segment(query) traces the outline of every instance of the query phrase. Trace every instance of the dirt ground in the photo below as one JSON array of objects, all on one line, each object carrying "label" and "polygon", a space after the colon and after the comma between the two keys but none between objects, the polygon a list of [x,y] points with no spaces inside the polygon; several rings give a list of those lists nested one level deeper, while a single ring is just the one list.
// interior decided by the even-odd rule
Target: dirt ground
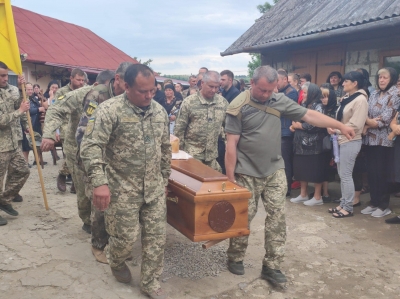
[{"label": "dirt ground", "polygon": [[[186,278],[179,274],[163,273],[162,286],[169,292],[172,298],[271,298],[275,299],[316,298],[351,298],[368,299],[400,297],[400,225],[387,225],[383,220],[394,215],[376,219],[359,213],[369,199],[367,194],[362,196],[363,205],[355,209],[355,217],[335,220],[326,210],[334,204],[311,207],[293,204],[287,200],[287,236],[286,257],[282,270],[289,279],[286,292],[278,291],[259,278],[263,253],[263,232],[265,212],[260,210],[252,223],[250,242],[245,261],[245,276],[231,275],[222,264],[223,270],[199,279]],[[81,229],[82,224],[77,214],[76,200],[74,194],[59,192],[56,187],[56,178],[60,161],[57,166],[51,165],[51,155],[44,153],[45,161],[50,162],[43,170],[50,210],[45,211],[36,166],[31,169],[31,176],[21,192],[24,201],[13,205],[21,214],[15,218],[2,212],[2,216],[8,219],[9,224],[0,228],[0,298],[10,299],[85,298],[121,299],[126,298],[147,298],[139,293],[140,251],[140,241],[136,244],[133,252],[134,260],[128,263],[133,275],[133,282],[127,285],[119,283],[114,279],[108,266],[96,262],[90,251],[90,236]],[[190,246],[194,244],[168,225],[167,236],[167,249],[175,245]],[[338,183],[330,183],[330,194],[338,198],[340,192]],[[400,200],[392,197],[391,208],[400,215]],[[228,242],[224,241],[214,248],[222,252],[226,250]],[[185,251],[185,258],[192,262],[196,257]],[[216,250],[207,252],[206,258],[213,259]],[[298,190],[291,194],[297,196]],[[184,271],[194,269],[190,267]]]}]

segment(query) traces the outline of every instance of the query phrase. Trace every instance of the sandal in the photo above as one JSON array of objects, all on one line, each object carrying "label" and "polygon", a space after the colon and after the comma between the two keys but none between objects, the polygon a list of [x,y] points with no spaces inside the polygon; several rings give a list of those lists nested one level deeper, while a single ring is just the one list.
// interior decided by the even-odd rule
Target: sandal
[{"label": "sandal", "polygon": [[354,216],[353,212],[348,212],[348,214],[344,214],[340,211],[335,213],[337,215],[332,214],[333,217],[338,218],[342,218]]},{"label": "sandal", "polygon": [[342,210],[341,206],[338,210],[338,208],[332,208],[328,209],[328,212],[332,214],[333,213],[337,213],[341,211]]}]

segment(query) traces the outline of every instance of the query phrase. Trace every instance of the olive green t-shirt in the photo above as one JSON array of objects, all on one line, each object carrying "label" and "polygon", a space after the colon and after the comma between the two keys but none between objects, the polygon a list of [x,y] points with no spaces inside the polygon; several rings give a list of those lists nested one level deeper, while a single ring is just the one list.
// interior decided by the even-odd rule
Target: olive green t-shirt
[{"label": "olive green t-shirt", "polygon": [[[238,118],[229,114],[226,115],[226,121],[225,132],[235,135],[241,135],[237,147],[237,161],[235,173],[243,174],[259,178],[264,178],[285,167],[283,159],[281,155],[281,121],[279,117],[267,113],[249,105],[244,105],[241,109],[241,120]],[[270,97],[272,98],[263,104],[280,111],[282,117],[288,118],[295,121],[299,121],[306,113],[307,109],[299,105],[281,93],[275,93]],[[252,97],[250,99],[260,104],[262,104]]]}]

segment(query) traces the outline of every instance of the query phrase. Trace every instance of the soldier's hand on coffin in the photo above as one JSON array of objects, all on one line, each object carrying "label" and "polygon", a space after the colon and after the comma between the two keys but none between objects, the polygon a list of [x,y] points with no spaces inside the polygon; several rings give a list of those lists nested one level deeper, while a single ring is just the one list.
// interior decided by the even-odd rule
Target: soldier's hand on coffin
[{"label": "soldier's hand on coffin", "polygon": [[103,211],[107,209],[109,205],[110,201],[110,193],[108,185],[103,185],[93,189],[93,204],[98,210]]},{"label": "soldier's hand on coffin", "polygon": [[41,147],[41,151],[44,152],[48,151],[54,148],[54,143],[56,142],[52,139],[44,138],[42,140]]}]

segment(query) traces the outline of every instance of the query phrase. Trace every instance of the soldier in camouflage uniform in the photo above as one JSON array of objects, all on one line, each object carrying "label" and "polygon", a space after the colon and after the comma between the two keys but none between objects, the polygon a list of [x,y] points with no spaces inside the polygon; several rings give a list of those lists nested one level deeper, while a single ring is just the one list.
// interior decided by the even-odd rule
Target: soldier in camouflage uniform
[{"label": "soldier in camouflage uniform", "polygon": [[180,147],[196,159],[200,160],[204,164],[209,166],[216,170],[221,172],[221,168],[216,159],[218,156],[218,137],[221,133],[221,129],[225,119],[225,113],[228,103],[225,98],[215,93],[219,90],[220,82],[220,77],[219,73],[212,71],[208,71],[204,76],[202,83],[202,90],[186,98],[183,102],[177,118],[174,130],[174,135],[180,139]]},{"label": "soldier in camouflage uniform", "polygon": [[[334,127],[346,132],[345,134],[354,136],[354,130],[333,119],[315,111],[309,110],[301,106],[281,93],[272,93],[277,86],[278,74],[272,67],[262,66],[255,70],[251,82],[252,90],[242,92],[231,102],[227,110],[226,123],[227,143],[225,160],[227,176],[231,180],[249,189],[252,193],[248,206],[248,227],[258,210],[258,199],[261,198],[267,214],[265,222],[265,254],[262,268],[261,277],[276,284],[287,282],[285,275],[280,271],[280,266],[283,260],[286,237],[285,204],[287,185],[284,169],[284,162],[281,155],[281,128],[280,115],[295,121],[302,120],[319,127]],[[230,272],[239,275],[244,275],[243,261],[248,243],[248,236],[231,239],[228,251],[228,268]]]},{"label": "soldier in camouflage uniform", "polygon": [[[11,202],[19,193],[29,176],[30,172],[27,163],[24,158],[18,144],[21,128],[20,122],[21,118],[29,108],[29,102],[22,102],[18,92],[18,88],[8,84],[8,67],[4,63],[0,61],[0,149],[0,182],[1,184],[0,209],[12,216],[18,216],[18,212],[12,208]],[[0,216],[0,225],[6,225],[8,221]],[[2,189],[5,177],[5,187],[2,191]]]},{"label": "soldier in camouflage uniform", "polygon": [[[110,80],[104,84],[100,84],[93,88],[86,96],[84,102],[84,109],[77,128],[75,136],[78,147],[77,159],[78,161],[78,166],[83,173],[83,180],[86,186],[85,190],[87,198],[92,199],[92,187],[83,166],[79,155],[80,145],[89,120],[99,104],[124,92],[124,74],[129,65],[133,64],[130,62],[122,62],[116,71],[114,79]],[[108,263],[107,259],[103,251],[108,242],[109,236],[105,229],[104,212],[97,209],[92,205],[91,220],[91,234],[92,252],[98,262]],[[103,83],[104,80],[97,78],[97,81]]]},{"label": "soldier in camouflage uniform", "polygon": [[[74,90],[82,87],[85,83],[85,73],[78,68],[72,70],[70,78],[70,83],[63,87],[58,89],[54,97],[56,101],[53,105],[50,106],[46,114],[52,111],[59,101],[63,100],[65,95],[70,92]],[[57,186],[60,191],[65,192],[66,190],[66,177],[73,174],[68,167],[67,157],[63,162],[61,166],[57,180]],[[65,116],[64,120],[59,129],[59,133],[61,141],[64,151],[68,151],[64,143],[66,132],[68,128],[68,120]],[[71,187],[71,193],[75,193],[74,189],[74,181]]]},{"label": "soldier in camouflage uniform", "polygon": [[190,90],[194,89],[194,90],[198,91],[198,88],[196,84],[197,83],[197,79],[196,76],[192,75],[193,76],[190,76],[188,80],[189,86],[190,87],[186,89],[181,92],[184,99],[189,96],[190,96]]},{"label": "soldier in camouflage uniform", "polygon": [[165,109],[153,100],[155,78],[151,69],[144,65],[136,64],[128,67],[125,74],[126,92],[101,104],[89,120],[81,146],[80,154],[86,170],[93,186],[93,205],[100,210],[105,210],[106,229],[110,236],[106,252],[112,272],[118,281],[128,284],[131,280],[131,273],[125,262],[131,253],[136,238],[141,232],[142,252],[141,281],[141,291],[153,298],[168,298],[160,287],[159,278],[163,269],[164,250],[166,239],[166,189],[170,172],[171,148],[169,138],[169,120]]},{"label": "soldier in camouflage uniform", "polygon": [[[92,88],[92,86],[85,86],[80,88],[76,88],[63,96],[59,96],[54,104],[50,106],[46,114],[42,138],[42,143],[41,147],[42,151],[47,151],[54,148],[56,130],[66,122],[68,125],[64,133],[65,140],[64,141],[63,146],[66,157],[68,168],[71,172],[72,178],[75,183],[77,194],[78,211],[80,217],[84,223],[82,229],[89,233],[91,222],[90,220],[91,206],[90,200],[85,195],[85,188],[84,183],[82,180],[83,175],[79,170],[77,166],[76,157],[77,147],[75,139],[75,134],[78,123],[83,110],[83,100],[85,96]],[[71,76],[75,75],[72,79],[71,84],[74,88],[73,82],[73,78],[84,78],[84,75],[74,74],[74,70]]]}]

